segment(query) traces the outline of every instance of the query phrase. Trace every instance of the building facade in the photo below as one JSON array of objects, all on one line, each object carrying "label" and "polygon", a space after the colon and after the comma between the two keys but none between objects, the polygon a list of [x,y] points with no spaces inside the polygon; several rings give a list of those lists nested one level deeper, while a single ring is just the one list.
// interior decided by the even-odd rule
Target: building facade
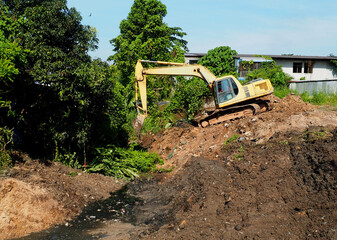
[{"label": "building facade", "polygon": [[[285,55],[265,55],[261,56],[250,54],[238,54],[235,58],[235,65],[237,69],[240,79],[244,79],[247,73],[252,70],[257,69],[261,66],[262,62],[271,61],[270,58],[274,60],[277,64],[282,66],[282,70],[286,73],[293,77],[293,81],[302,80],[314,81],[319,80],[328,80],[337,79],[337,75],[336,66],[331,63],[331,60],[337,60],[337,57],[313,56]],[[185,56],[185,62],[190,64],[197,63],[198,60],[206,54],[202,53],[186,53]],[[250,68],[243,67],[243,62],[250,62]]]}]

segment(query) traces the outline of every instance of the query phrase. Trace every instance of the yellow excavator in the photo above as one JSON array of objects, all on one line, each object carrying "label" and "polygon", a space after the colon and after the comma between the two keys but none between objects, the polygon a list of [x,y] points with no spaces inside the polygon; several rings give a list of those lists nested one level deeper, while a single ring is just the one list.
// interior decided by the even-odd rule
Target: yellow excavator
[{"label": "yellow excavator", "polygon": [[[232,75],[223,76],[218,78],[209,70],[204,66],[197,64],[190,64],[156,61],[142,60],[138,60],[135,69],[135,96],[138,115],[132,124],[138,136],[140,136],[142,127],[147,116],[147,100],[146,75],[150,75],[194,76],[203,80],[212,93],[214,98],[214,108],[209,110],[204,114],[194,119],[199,126],[205,127],[223,122],[229,120],[254,115],[261,112],[267,111],[271,109],[269,95],[273,93],[273,88],[269,79],[255,79],[243,85]],[[167,66],[156,67],[147,69],[143,68],[142,63],[153,63]],[[141,106],[138,105],[138,97],[140,94]]]}]

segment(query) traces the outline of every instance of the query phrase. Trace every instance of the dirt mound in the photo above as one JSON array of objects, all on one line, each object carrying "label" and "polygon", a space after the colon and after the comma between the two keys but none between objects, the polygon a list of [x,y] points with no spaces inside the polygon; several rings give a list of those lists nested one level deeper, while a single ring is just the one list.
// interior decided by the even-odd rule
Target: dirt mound
[{"label": "dirt mound", "polygon": [[225,123],[204,128],[183,125],[182,127],[175,127],[168,129],[161,134],[155,136],[151,135],[146,136],[143,140],[144,146],[149,148],[149,150],[158,153],[165,160],[167,168],[173,165],[179,170],[191,156],[200,156],[209,159],[215,159],[219,156],[221,147],[226,140],[236,134],[243,139],[259,143],[263,143],[267,141],[275,134],[289,131],[302,131],[307,128],[314,126],[337,127],[337,113],[332,111],[323,111],[312,105],[303,102],[300,97],[294,95],[290,95],[282,99],[273,96],[272,100],[274,108],[270,111],[248,118],[225,122]]},{"label": "dirt mound", "polygon": [[248,142],[244,143],[236,142],[224,147],[218,160],[209,160],[199,157],[192,157],[184,166],[184,171],[176,174],[173,178],[165,181],[153,181],[136,183],[132,189],[134,194],[144,200],[143,204],[136,207],[134,211],[138,219],[138,224],[146,224],[150,227],[141,234],[133,237],[145,239],[337,239],[337,189],[336,185],[337,175],[337,130],[331,133],[323,129],[310,129],[304,133],[290,132],[271,140],[264,144],[258,145]]},{"label": "dirt mound", "polygon": [[117,184],[113,178],[106,177],[96,174],[87,174],[79,170],[75,170],[67,167],[59,163],[33,161],[26,158],[27,161],[18,165],[3,175],[0,184],[0,239],[4,239],[23,236],[29,233],[42,230],[69,220],[76,215],[80,213],[85,206],[92,202],[110,197],[110,193],[115,191],[122,187],[123,183]]},{"label": "dirt mound", "polygon": [[56,200],[51,197],[46,190],[38,187],[34,187],[21,181],[13,179],[6,179],[0,183],[0,207],[1,211],[0,220],[0,235],[1,239],[20,236],[22,233],[27,231],[27,227],[28,225],[31,231],[39,231],[53,224],[62,222],[66,216],[64,209],[61,208]]}]

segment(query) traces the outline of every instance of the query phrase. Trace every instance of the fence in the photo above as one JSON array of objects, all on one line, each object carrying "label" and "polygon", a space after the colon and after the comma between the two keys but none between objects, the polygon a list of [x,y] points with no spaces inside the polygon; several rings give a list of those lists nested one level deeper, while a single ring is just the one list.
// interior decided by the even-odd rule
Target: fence
[{"label": "fence", "polygon": [[323,92],[329,94],[336,94],[337,92],[337,79],[333,79],[329,80],[312,80],[294,81],[290,81],[290,83],[289,88],[298,92],[301,93],[307,92],[312,96],[314,92]]}]

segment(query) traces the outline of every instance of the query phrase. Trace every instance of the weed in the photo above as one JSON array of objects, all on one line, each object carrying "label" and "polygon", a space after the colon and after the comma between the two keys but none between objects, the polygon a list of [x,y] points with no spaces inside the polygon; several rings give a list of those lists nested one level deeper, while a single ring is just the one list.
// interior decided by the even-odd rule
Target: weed
[{"label": "weed", "polygon": [[295,93],[296,95],[296,92],[292,90],[291,90],[286,86],[278,86],[280,87],[275,87],[274,90],[274,95],[280,98],[283,98],[287,96],[292,93]]},{"label": "weed", "polygon": [[225,146],[233,142],[239,138],[240,137],[236,134],[233,135],[233,136],[225,140],[227,141],[224,142],[224,146]]},{"label": "weed", "polygon": [[280,145],[287,145],[290,143],[286,140],[283,140],[278,142]]},{"label": "weed", "polygon": [[310,101],[312,104],[319,105],[324,105],[328,103],[329,101],[329,95],[325,93],[321,92],[315,92],[314,91],[313,96]]},{"label": "weed", "polygon": [[310,96],[308,92],[305,92],[300,95],[302,100],[305,102],[310,102]]},{"label": "weed", "polygon": [[310,96],[308,92],[305,92],[300,95],[302,100],[305,102],[307,102],[316,105],[326,105],[337,106],[337,94],[329,94],[322,92],[315,92],[314,91],[313,96]]},{"label": "weed", "polygon": [[240,161],[244,158],[244,157],[243,153],[237,153],[239,154],[235,154],[234,157],[236,159]]},{"label": "weed", "polygon": [[243,153],[244,151],[243,145],[241,143],[238,150],[240,153]]},{"label": "weed", "polygon": [[167,172],[165,173],[172,172],[174,170],[175,166],[170,167],[172,168],[159,168],[155,171],[159,173],[162,173]]},{"label": "weed", "polygon": [[69,172],[68,175],[69,176],[73,177],[78,175],[78,172]]}]

